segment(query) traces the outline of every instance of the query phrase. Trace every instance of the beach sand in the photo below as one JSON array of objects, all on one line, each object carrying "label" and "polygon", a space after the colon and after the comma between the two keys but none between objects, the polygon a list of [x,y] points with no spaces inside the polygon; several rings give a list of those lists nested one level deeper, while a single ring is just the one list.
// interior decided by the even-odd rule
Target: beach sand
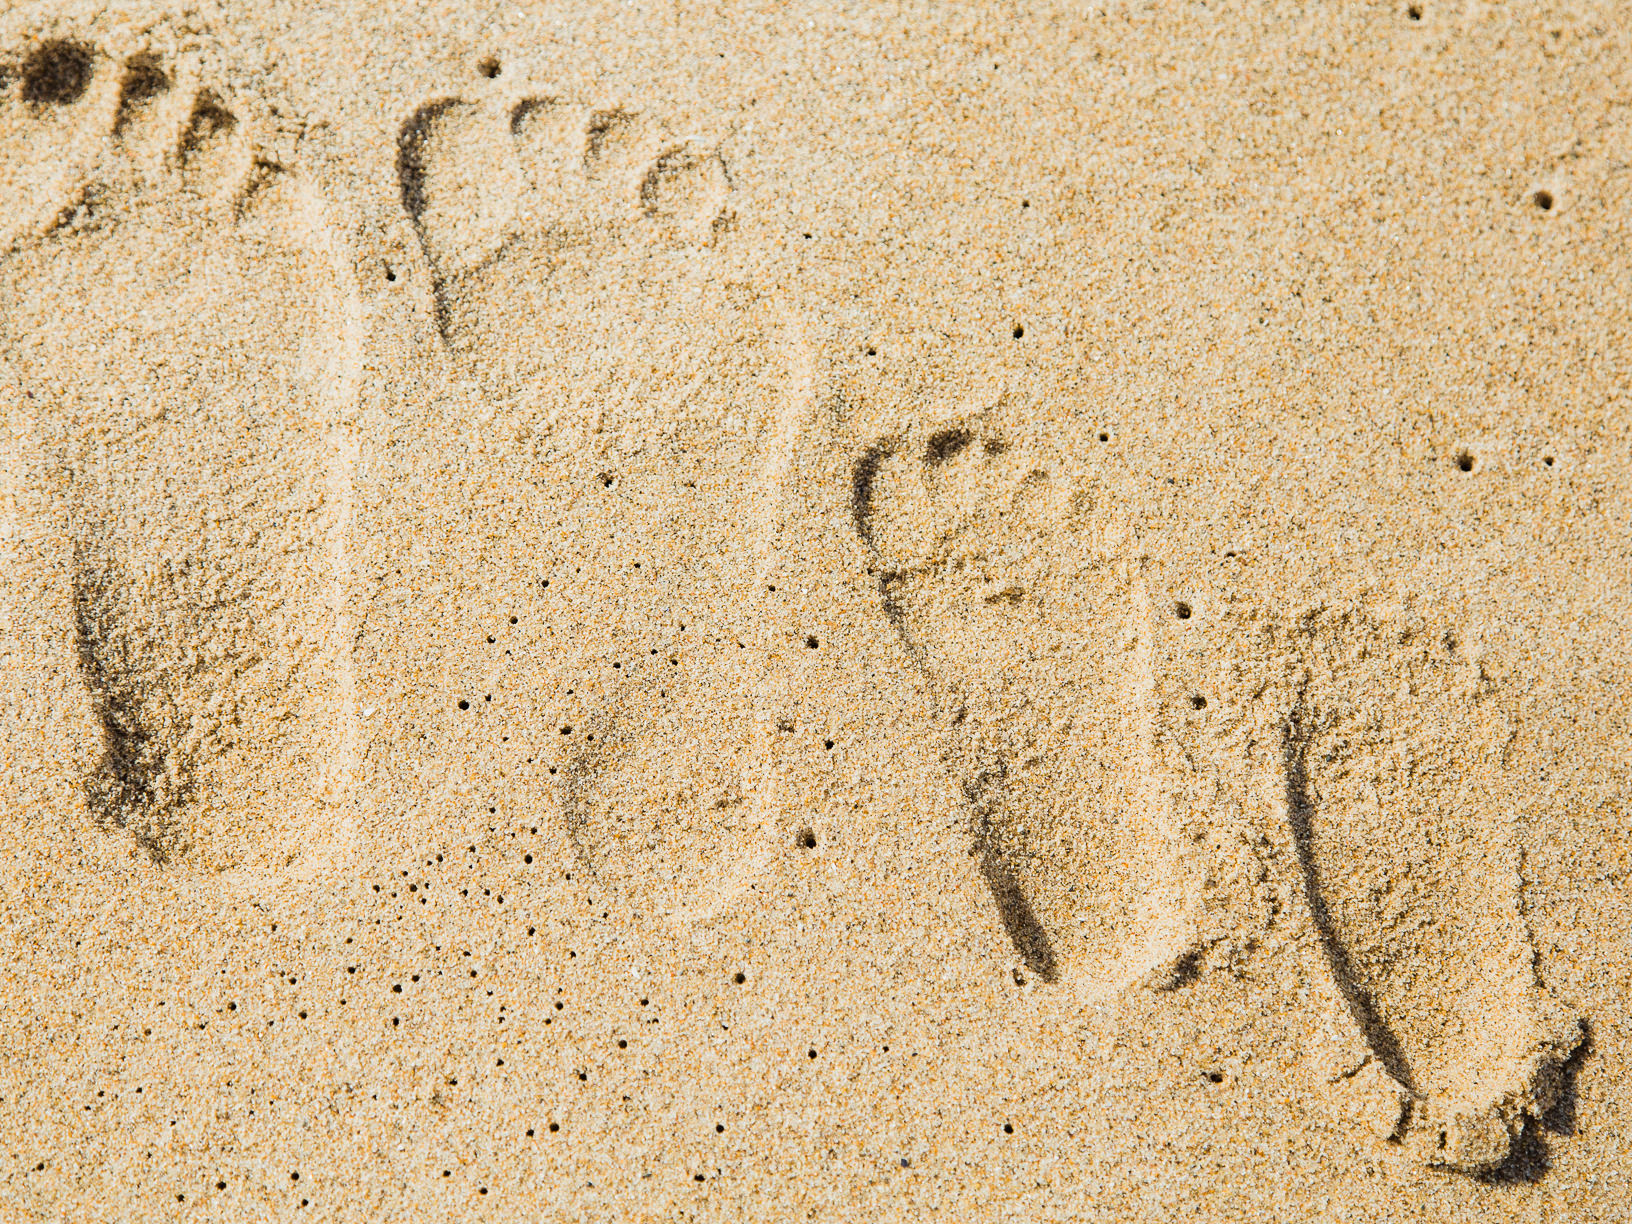
[{"label": "beach sand", "polygon": [[0,1219],[1632,1220],[1632,822],[1632,9],[1487,3],[969,5],[232,3],[218,5],[22,4],[0,14],[0,703]]}]

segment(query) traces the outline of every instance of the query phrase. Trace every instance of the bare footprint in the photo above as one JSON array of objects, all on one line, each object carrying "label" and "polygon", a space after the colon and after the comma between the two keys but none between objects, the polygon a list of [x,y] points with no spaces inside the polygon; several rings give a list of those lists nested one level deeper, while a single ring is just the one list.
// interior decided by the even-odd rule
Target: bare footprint
[{"label": "bare footprint", "polygon": [[1189,907],[1152,738],[1156,635],[1144,581],[1065,473],[1060,460],[1018,414],[1002,404],[919,427],[873,442],[857,461],[853,476],[854,528],[876,561],[882,606],[924,677],[949,731],[949,763],[966,795],[978,865],[1024,970],[1046,981],[1067,979],[1107,993],[1139,980],[1171,983],[1192,947]]},{"label": "bare footprint", "polygon": [[[558,799],[568,841],[585,880],[603,896],[617,900],[620,911],[661,920],[679,929],[712,920],[738,897],[755,864],[762,795],[752,752],[744,753],[740,744],[751,735],[740,717],[718,715],[728,708],[729,694],[699,695],[696,683],[667,669],[667,651],[645,674],[630,677],[582,726],[573,728],[573,749],[557,775]],[[697,710],[708,710],[713,717],[698,719]]]},{"label": "bare footprint", "polygon": [[1563,1065],[1582,1038],[1582,1024],[1554,1001],[1539,982],[1532,940],[1523,911],[1521,861],[1511,822],[1520,803],[1505,765],[1515,726],[1499,691],[1456,630],[1427,619],[1410,605],[1381,610],[1363,605],[1311,615],[1292,636],[1301,660],[1284,734],[1285,803],[1315,920],[1336,979],[1377,1063],[1402,1087],[1394,1136],[1425,1162],[1474,1173],[1502,1165],[1527,1122],[1544,1114],[1557,1099]]},{"label": "bare footprint", "polygon": [[355,295],[317,196],[288,166],[299,133],[234,83],[208,43],[181,28],[162,24],[114,43],[75,29],[17,35],[0,50],[0,139],[7,252],[0,264],[0,349],[24,397],[11,410],[34,470],[25,530],[65,582],[71,642],[93,729],[85,750],[85,802],[100,825],[123,830],[156,860],[212,869],[283,866],[334,848],[350,774],[350,673],[344,605],[352,453],[345,420],[357,388]]},{"label": "bare footprint", "polygon": [[730,176],[718,150],[675,135],[653,117],[622,107],[593,107],[536,91],[493,85],[477,96],[439,99],[420,107],[404,124],[399,139],[398,174],[403,207],[416,229],[431,275],[439,330],[455,351],[502,349],[505,319],[538,318],[556,299],[551,277],[570,264],[578,288],[627,256],[685,255],[712,246],[730,225]]}]

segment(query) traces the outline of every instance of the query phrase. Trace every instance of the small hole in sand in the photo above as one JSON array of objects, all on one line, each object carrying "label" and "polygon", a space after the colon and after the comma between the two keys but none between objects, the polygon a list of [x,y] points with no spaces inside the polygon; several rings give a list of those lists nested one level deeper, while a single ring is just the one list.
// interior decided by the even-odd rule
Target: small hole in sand
[{"label": "small hole in sand", "polygon": [[1412,21],[1420,21],[1423,15],[1423,11],[1420,6],[1413,4],[1408,7],[1406,11],[1408,18]]},{"label": "small hole in sand", "polygon": [[1456,457],[1456,463],[1459,470],[1463,472],[1473,472],[1475,465],[1475,457],[1469,452],[1464,450],[1458,453]]},{"label": "small hole in sand", "polygon": [[814,1060],[818,1057],[817,1052],[813,1047],[806,1052],[809,1059]]},{"label": "small hole in sand", "polygon": [[1175,606],[1174,612],[1177,618],[1183,620],[1191,618],[1193,612],[1191,606],[1185,602],[1178,602]]},{"label": "small hole in sand", "polygon": [[460,700],[457,707],[461,710],[467,710],[470,708],[470,704],[468,700]]},{"label": "small hole in sand", "polygon": [[1190,698],[1190,702],[1193,708],[1198,710],[1206,708],[1207,700],[1202,694],[1195,694]]},{"label": "small hole in sand", "polygon": [[1013,328],[1012,334],[1014,339],[1021,339],[1024,335],[1024,326],[1016,324]]},{"label": "small hole in sand", "polygon": [[1011,1123],[1005,1123],[1003,1127],[1003,1132],[1007,1135],[1011,1135],[1014,1133],[1014,1129]]},{"label": "small hole in sand", "polygon": [[385,278],[387,282],[393,283],[397,280],[397,276],[394,270],[388,266],[385,271]]},{"label": "small hole in sand", "polygon": [[832,750],[836,743],[830,739],[824,741],[824,745],[827,750]]},{"label": "small hole in sand", "polygon": [[717,1134],[723,1134],[725,1130],[724,1124],[716,1124],[715,1130]]},{"label": "small hole in sand", "polygon": [[1544,465],[1551,467],[1556,463],[1554,457],[1549,455],[1544,457],[1543,460]]},{"label": "small hole in sand", "polygon": [[819,642],[816,636],[811,635],[806,638],[805,645],[810,649],[817,649],[819,645]]},{"label": "small hole in sand", "polygon": [[1225,1077],[1223,1072],[1216,1070],[1210,1070],[1205,1073],[1205,1078],[1209,1083],[1218,1084],[1223,1082]]},{"label": "small hole in sand", "polygon": [[496,57],[489,56],[481,60],[478,65],[478,71],[483,78],[490,79],[498,78],[502,70],[500,63]]},{"label": "small hole in sand", "polygon": [[1097,436],[1099,441],[1102,443],[1108,443],[1110,439],[1110,434],[1106,431],[1100,431]]},{"label": "small hole in sand", "polygon": [[739,985],[745,983],[746,979],[745,974],[739,971],[733,977],[733,982]]},{"label": "small hole in sand", "polygon": [[553,1122],[549,1124],[548,1129],[551,1133],[555,1133],[559,1131],[559,1124]]},{"label": "small hole in sand", "polygon": [[1542,211],[1550,211],[1554,204],[1554,197],[1550,191],[1543,189],[1534,192],[1531,198],[1534,205]]},{"label": "small hole in sand", "polygon": [[796,845],[806,849],[814,849],[817,845],[817,836],[811,828],[807,827],[800,830],[796,837]]}]

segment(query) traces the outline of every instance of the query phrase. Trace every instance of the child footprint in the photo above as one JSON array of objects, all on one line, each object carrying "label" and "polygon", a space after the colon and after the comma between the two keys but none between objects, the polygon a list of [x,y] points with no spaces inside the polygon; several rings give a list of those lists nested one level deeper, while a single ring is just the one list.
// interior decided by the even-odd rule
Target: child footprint
[{"label": "child footprint", "polygon": [[598,273],[615,272],[627,256],[682,255],[713,244],[729,223],[730,179],[719,151],[670,134],[655,118],[619,106],[597,108],[535,91],[486,84],[472,96],[437,99],[417,109],[400,130],[397,168],[402,204],[419,237],[430,275],[438,328],[451,347],[466,353],[501,344],[517,320],[536,318],[557,299],[550,277],[570,261],[593,283]]},{"label": "child footprint", "polygon": [[51,29],[13,36],[0,51],[2,162],[23,170],[7,181],[10,227],[0,268],[0,350],[24,397],[9,409],[33,470],[26,526],[42,564],[62,575],[65,639],[89,706],[82,786],[89,811],[104,828],[125,830],[153,859],[213,870],[282,867],[332,848],[345,828],[337,813],[348,786],[350,673],[344,608],[352,453],[345,423],[357,384],[355,295],[348,290],[349,271],[311,187],[288,169],[296,134],[232,78],[209,42],[162,22],[140,34],[100,40],[92,31]]},{"label": "child footprint", "polygon": [[876,561],[882,604],[950,729],[949,762],[967,797],[978,866],[1023,966],[1044,981],[1064,978],[1106,994],[1139,980],[1166,983],[1193,948],[1190,909],[1152,741],[1154,634],[1141,577],[1114,559],[1116,548],[1048,446],[1028,435],[1020,414],[1001,402],[997,407],[909,429],[868,446],[853,471],[854,529]]},{"label": "child footprint", "polygon": [[1307,617],[1294,636],[1301,656],[1283,739],[1286,812],[1304,872],[1310,907],[1333,973],[1375,1060],[1405,1089],[1395,1137],[1427,1163],[1475,1173],[1503,1164],[1527,1123],[1551,1109],[1560,1090],[1563,1065],[1582,1038],[1581,1023],[1549,996],[1538,977],[1535,952],[1522,907],[1520,861],[1511,821],[1522,800],[1507,764],[1515,729],[1499,691],[1458,633],[1428,620],[1412,606],[1380,611],[1362,604]]}]

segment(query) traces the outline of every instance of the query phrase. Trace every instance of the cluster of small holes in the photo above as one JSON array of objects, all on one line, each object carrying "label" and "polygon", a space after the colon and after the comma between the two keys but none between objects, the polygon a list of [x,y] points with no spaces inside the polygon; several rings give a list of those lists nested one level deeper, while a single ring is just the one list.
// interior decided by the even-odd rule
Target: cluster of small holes
[{"label": "cluster of small holes", "polygon": [[[277,1018],[265,1021],[280,1027],[297,1016],[302,1022],[314,1017],[319,1021],[372,1008],[385,1038],[405,1027],[411,1032],[419,1018],[445,1001],[421,992],[435,989],[440,978],[444,989],[457,983],[462,992],[467,981],[471,999],[487,999],[493,1029],[514,1030],[519,1019],[502,999],[504,975],[493,966],[471,966],[471,950],[437,945],[435,955],[419,966],[370,966],[367,959],[348,950],[344,962],[327,967],[333,979],[325,982],[321,974],[304,968],[278,968],[275,979],[282,999],[271,1004],[278,1009]],[[503,906],[508,899],[490,877],[485,881],[494,887],[483,887],[483,877],[474,874],[484,860],[492,860],[492,843],[482,844],[478,836],[468,844],[426,853],[413,869],[393,868],[386,878],[362,879],[354,885],[369,917],[362,920],[376,926],[402,920],[421,906],[459,904],[459,898]],[[519,872],[518,863],[531,868],[542,857],[547,864],[550,856],[535,854],[538,842],[528,840],[528,828],[508,829],[496,821],[487,831],[500,840],[498,844],[510,868]],[[636,1033],[599,1030],[592,1040],[619,1050],[639,1050],[642,1028]],[[504,693],[473,694],[456,702],[461,711],[502,705]],[[551,1001],[534,1034],[548,1031],[545,1027],[568,1017],[567,1004],[561,997]],[[525,1129],[529,1139],[545,1132],[556,1134],[562,1125],[546,1116]],[[658,1018],[645,997],[640,999],[639,1025],[658,1024]],[[814,851],[818,841],[813,829],[800,829],[797,840],[802,848]],[[501,1047],[506,1057],[496,1057],[490,1048],[488,1066],[502,1068],[518,1059]],[[443,908],[436,930],[444,931],[459,911]],[[210,1180],[197,1183],[206,1190],[212,1185],[222,1190],[230,1183],[210,1172]],[[749,975],[740,970],[728,971],[730,983],[745,987]],[[510,927],[517,935],[523,929],[533,937],[538,927],[512,920]],[[239,1000],[223,1000],[221,1010],[241,1015]],[[543,882],[544,872],[524,874],[516,883],[521,890],[522,880]],[[288,1182],[309,1194],[312,1188],[296,1174]],[[243,1001],[256,1026],[265,1016],[254,1016],[255,1000]],[[805,1059],[813,1063],[821,1056],[817,1046],[806,1048]],[[823,645],[814,634],[805,636],[806,647],[813,650]],[[572,879],[571,873],[558,868],[549,872],[549,877]],[[572,723],[552,723],[550,729],[571,733]],[[459,1086],[460,1076],[446,1076],[446,1090]],[[490,645],[498,645],[499,628],[485,635]],[[580,1069],[576,1079],[589,1084],[592,1074]],[[588,1040],[579,1029],[569,1039]],[[834,739],[822,740],[828,751],[835,747]],[[498,816],[497,805],[486,808],[490,816]],[[716,1124],[716,1134],[725,1134],[724,1122]],[[530,836],[536,839],[541,830],[530,826]],[[524,910],[528,901],[525,892],[519,899]],[[519,624],[517,616],[508,616],[509,625]],[[799,1046],[787,1052],[797,1060]],[[575,958],[578,953],[566,950],[565,956]],[[540,590],[550,583],[540,579]],[[348,936],[344,943],[351,946],[353,939]]]}]

